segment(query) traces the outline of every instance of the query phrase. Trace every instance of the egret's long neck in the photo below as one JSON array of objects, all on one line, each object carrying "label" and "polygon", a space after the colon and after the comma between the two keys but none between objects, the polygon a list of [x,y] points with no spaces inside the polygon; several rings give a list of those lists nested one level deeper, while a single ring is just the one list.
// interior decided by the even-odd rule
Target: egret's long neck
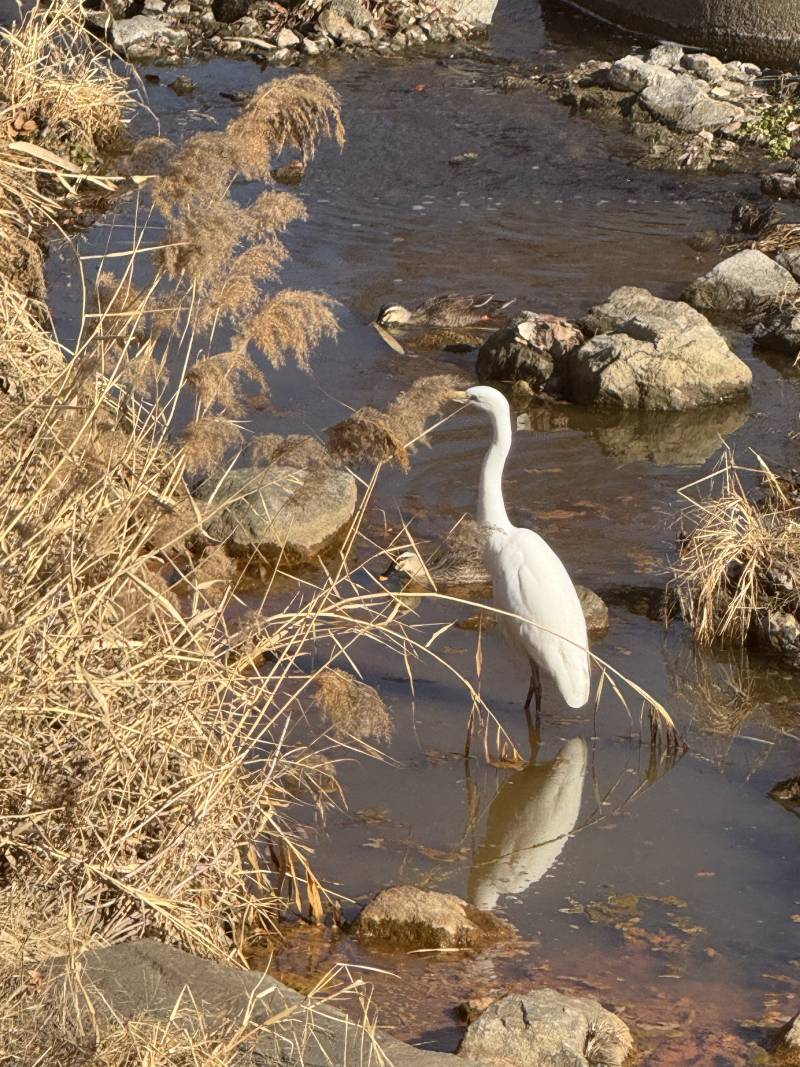
[{"label": "egret's long neck", "polygon": [[478,500],[478,519],[480,523],[503,528],[510,528],[510,523],[505,508],[502,490],[502,474],[511,445],[512,436],[510,420],[507,414],[499,415],[492,411],[493,441],[485,456],[480,477]]}]

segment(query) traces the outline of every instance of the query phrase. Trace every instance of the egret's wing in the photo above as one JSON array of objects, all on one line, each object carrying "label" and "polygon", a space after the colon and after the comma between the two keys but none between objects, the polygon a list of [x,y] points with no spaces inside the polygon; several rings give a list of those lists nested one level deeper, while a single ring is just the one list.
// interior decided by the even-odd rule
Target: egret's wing
[{"label": "egret's wing", "polygon": [[571,707],[581,707],[588,701],[590,688],[587,631],[582,608],[573,584],[561,560],[540,536],[528,529],[513,529],[501,553],[501,566],[507,590],[508,609],[534,624],[522,628],[522,634],[539,664],[556,682],[565,700]]}]

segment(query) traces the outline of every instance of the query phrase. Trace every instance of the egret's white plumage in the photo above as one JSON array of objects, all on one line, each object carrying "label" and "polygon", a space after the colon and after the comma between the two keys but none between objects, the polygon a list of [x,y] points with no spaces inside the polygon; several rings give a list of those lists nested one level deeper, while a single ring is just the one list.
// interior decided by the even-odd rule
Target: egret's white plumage
[{"label": "egret's white plumage", "polygon": [[485,456],[480,478],[477,518],[486,531],[486,564],[493,582],[495,604],[499,608],[522,618],[498,617],[498,622],[506,638],[527,656],[531,665],[531,684],[526,705],[527,713],[532,695],[536,695],[537,717],[541,701],[539,668],[552,679],[564,700],[572,709],[586,705],[590,695],[590,669],[587,632],[584,616],[576,590],[561,560],[543,539],[531,530],[513,526],[507,517],[502,490],[502,475],[512,438],[510,411],[507,400],[498,390],[482,385],[466,390],[465,399],[488,414],[493,428],[493,441]]}]

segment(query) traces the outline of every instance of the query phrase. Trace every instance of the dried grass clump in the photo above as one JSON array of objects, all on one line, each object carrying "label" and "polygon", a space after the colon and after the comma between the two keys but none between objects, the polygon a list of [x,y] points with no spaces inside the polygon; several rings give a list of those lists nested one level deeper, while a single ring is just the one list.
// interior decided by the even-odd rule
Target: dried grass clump
[{"label": "dried grass clump", "polygon": [[[800,508],[796,493],[760,459],[755,471],[739,467],[727,450],[713,475],[681,491],[687,503],[681,517],[689,532],[681,537],[678,557],[674,567],[674,580],[682,611],[701,644],[720,640],[744,642],[775,612],[800,612]],[[688,490],[700,485],[707,491],[700,497],[689,496]]]},{"label": "dried grass clump", "polygon": [[113,68],[110,52],[104,54],[85,27],[80,0],[55,0],[48,4],[34,4],[17,25],[0,32],[0,79],[4,100],[0,115],[2,125],[22,112],[42,132],[42,141],[52,147],[80,148],[93,155],[118,136],[132,104],[127,78]]},{"label": "dried grass clump", "polygon": [[319,674],[315,687],[315,701],[324,719],[329,725],[334,735],[362,739],[373,738],[384,742],[390,739],[394,730],[394,724],[389,712],[377,691],[367,684],[358,680],[350,674],[338,668],[327,668]]},{"label": "dried grass clump", "polygon": [[405,471],[410,467],[409,451],[424,438],[426,422],[440,413],[450,399],[453,391],[464,387],[464,380],[457,375],[436,375],[419,379],[407,390],[400,394],[385,412],[369,407],[360,408],[348,418],[330,428],[327,432],[330,449],[348,463],[377,463],[396,461]]},{"label": "dried grass clump", "polygon": [[4,273],[0,272],[0,389],[6,393],[26,395],[30,398],[40,395],[52,387],[54,381],[64,375],[65,365],[63,354],[50,333],[43,328],[42,320],[46,315],[45,310],[31,301]]},{"label": "dried grass clump", "polygon": [[[183,520],[179,538],[190,536],[182,456],[165,448],[160,415],[114,406],[118,390],[113,379],[100,388],[92,406],[65,404],[75,385],[69,380],[47,406],[30,409],[33,434],[23,437],[13,419],[0,430],[0,452],[17,455],[1,474],[0,535],[4,544],[3,599],[4,623],[0,638],[0,907],[5,915],[13,902],[36,900],[35,926],[56,931],[71,922],[75,936],[96,943],[150,935],[209,956],[226,958],[272,929],[282,905],[277,894],[286,875],[295,872],[295,892],[304,887],[317,911],[319,894],[281,813],[289,802],[289,765],[282,758],[284,721],[275,705],[279,687],[237,668],[225,612],[232,596],[231,583],[215,577],[213,592],[204,566],[194,575],[169,540],[151,548],[164,517]],[[179,602],[170,586],[171,570],[184,566],[185,595]]]}]

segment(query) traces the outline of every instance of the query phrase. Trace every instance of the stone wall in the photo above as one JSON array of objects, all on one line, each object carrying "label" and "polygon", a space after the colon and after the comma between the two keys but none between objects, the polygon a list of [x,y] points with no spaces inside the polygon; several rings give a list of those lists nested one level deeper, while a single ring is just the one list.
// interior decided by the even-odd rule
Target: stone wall
[{"label": "stone wall", "polygon": [[571,5],[600,16],[628,29],[656,35],[663,38],[725,52],[729,56],[785,68],[800,64],[800,2],[796,0],[575,0],[563,0]]}]

